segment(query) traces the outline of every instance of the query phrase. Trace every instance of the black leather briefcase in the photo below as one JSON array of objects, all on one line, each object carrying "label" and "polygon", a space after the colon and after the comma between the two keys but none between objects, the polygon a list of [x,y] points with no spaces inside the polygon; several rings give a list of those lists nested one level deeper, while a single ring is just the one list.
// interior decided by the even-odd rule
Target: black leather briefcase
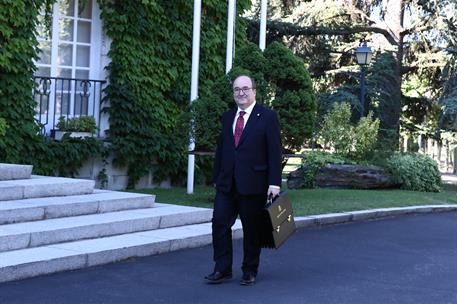
[{"label": "black leather briefcase", "polygon": [[265,248],[278,248],[294,233],[296,228],[294,220],[292,205],[289,196],[287,192],[282,192],[273,200],[269,200],[264,208],[261,220],[262,230],[260,233],[260,238],[261,246]]}]

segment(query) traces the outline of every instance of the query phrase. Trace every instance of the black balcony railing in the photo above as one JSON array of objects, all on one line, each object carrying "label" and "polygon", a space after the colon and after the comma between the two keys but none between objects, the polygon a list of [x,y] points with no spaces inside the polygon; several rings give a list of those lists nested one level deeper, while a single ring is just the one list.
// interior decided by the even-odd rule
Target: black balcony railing
[{"label": "black balcony railing", "polygon": [[96,121],[98,129],[98,136],[100,136],[100,130],[102,91],[106,81],[100,80],[95,80],[53,77],[35,76],[35,87],[33,93],[33,97],[37,104],[36,109],[36,119],[42,128],[42,134],[47,135],[51,134],[51,130],[54,130],[60,116],[67,118],[82,116],[93,116]]}]

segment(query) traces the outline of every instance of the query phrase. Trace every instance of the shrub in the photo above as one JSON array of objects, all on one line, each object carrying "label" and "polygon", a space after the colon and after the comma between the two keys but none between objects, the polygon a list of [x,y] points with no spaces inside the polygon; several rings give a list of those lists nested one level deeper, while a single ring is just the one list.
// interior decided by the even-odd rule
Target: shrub
[{"label": "shrub", "polygon": [[314,151],[306,153],[306,157],[303,161],[302,166],[305,172],[304,174],[305,184],[305,188],[313,188],[314,186],[315,175],[320,168],[329,163],[336,164],[346,164],[351,162],[343,157],[338,155],[319,151]]},{"label": "shrub", "polygon": [[333,110],[326,115],[325,114],[324,122],[320,131],[320,136],[325,145],[333,148],[335,152],[352,159],[357,160],[361,160],[366,159],[375,148],[377,136],[379,128],[379,119],[373,119],[373,115],[371,111],[367,116],[362,118],[355,127],[351,122],[351,109],[349,103],[338,103],[340,104],[335,104]]},{"label": "shrub", "polygon": [[355,128],[353,135],[354,135],[354,148],[353,153],[354,159],[361,160],[367,157],[370,153],[374,151],[380,123],[379,119],[373,120],[373,113],[371,112],[365,117],[363,117]]},{"label": "shrub", "polygon": [[441,187],[441,178],[437,163],[432,159],[425,155],[417,153],[404,153],[406,154],[396,153],[389,158],[387,162],[387,168],[392,174],[396,182],[400,183],[402,189],[416,191],[439,192]]},{"label": "shrub", "polygon": [[336,153],[340,153],[344,155],[348,155],[351,150],[352,142],[353,127],[350,122],[351,113],[351,109],[349,103],[336,103],[333,108],[324,118],[324,122],[322,127],[320,131],[320,136],[323,141],[325,146],[329,146],[333,148]]},{"label": "shrub", "polygon": [[88,132],[93,133],[95,132],[97,128],[95,118],[91,116],[82,116],[70,118],[66,121],[64,116],[61,116],[58,121],[56,128],[61,131],[76,132]]},{"label": "shrub", "polygon": [[311,78],[301,58],[293,54],[293,52],[279,42],[273,42],[265,49],[264,54],[266,61],[264,74],[269,83],[270,87],[267,91],[270,95],[271,105],[278,115],[281,128],[281,135],[283,147],[287,153],[292,153],[299,150],[303,147],[305,140],[311,138],[314,129],[316,113],[316,107],[315,96]]}]

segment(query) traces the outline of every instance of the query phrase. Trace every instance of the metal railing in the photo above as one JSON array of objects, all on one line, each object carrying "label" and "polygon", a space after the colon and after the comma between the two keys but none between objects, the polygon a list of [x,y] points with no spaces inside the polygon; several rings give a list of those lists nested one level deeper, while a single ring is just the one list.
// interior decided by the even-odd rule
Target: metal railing
[{"label": "metal railing", "polygon": [[78,79],[74,78],[35,76],[35,87],[33,91],[33,97],[36,102],[36,121],[42,127],[41,132],[44,135],[50,135],[55,128],[59,118],[63,116],[67,119],[80,116],[92,116],[95,118],[98,130],[98,136],[100,136],[101,105],[102,97],[102,91],[106,81],[102,80]]}]

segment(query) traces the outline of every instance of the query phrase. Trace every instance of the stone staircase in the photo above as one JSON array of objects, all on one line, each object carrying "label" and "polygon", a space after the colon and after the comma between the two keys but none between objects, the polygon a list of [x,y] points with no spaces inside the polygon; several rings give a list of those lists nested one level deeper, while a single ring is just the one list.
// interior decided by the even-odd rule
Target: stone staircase
[{"label": "stone staircase", "polygon": [[77,179],[37,176],[31,175],[32,166],[22,165],[0,164],[0,282],[16,280],[45,274],[88,267],[117,261],[133,257],[145,256],[209,244],[211,240],[211,224],[212,210],[208,209],[155,203],[155,195],[150,195],[100,190],[94,189],[94,181]]}]

